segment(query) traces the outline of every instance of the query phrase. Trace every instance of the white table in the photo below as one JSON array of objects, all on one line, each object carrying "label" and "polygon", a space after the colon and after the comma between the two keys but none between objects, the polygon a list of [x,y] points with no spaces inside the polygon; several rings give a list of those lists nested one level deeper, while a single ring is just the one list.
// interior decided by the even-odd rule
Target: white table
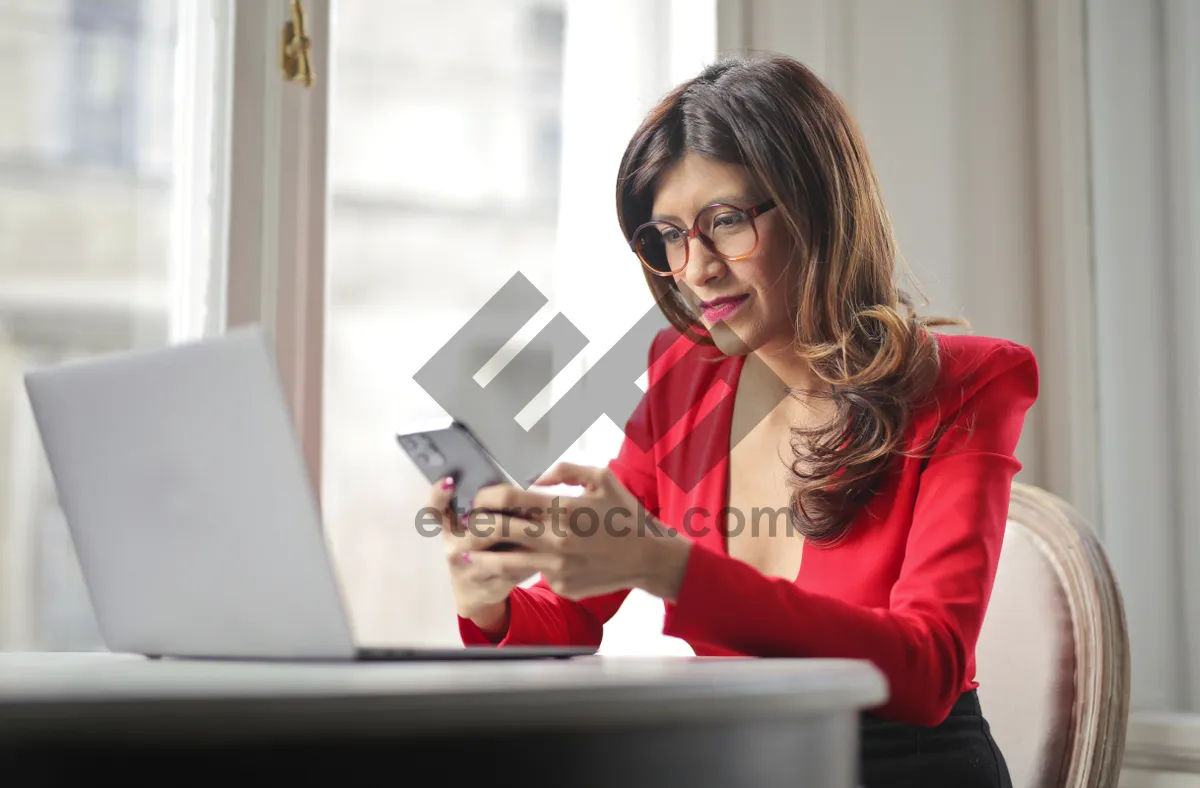
[{"label": "white table", "polygon": [[122,654],[0,654],[0,762],[69,784],[107,772],[120,779],[221,779],[253,772],[273,778],[298,776],[406,784],[417,771],[434,773],[429,781],[523,786],[723,786],[850,788],[857,782],[858,712],[886,700],[883,675],[867,663],[851,661],[601,657],[503,662],[307,664],[152,660]]}]

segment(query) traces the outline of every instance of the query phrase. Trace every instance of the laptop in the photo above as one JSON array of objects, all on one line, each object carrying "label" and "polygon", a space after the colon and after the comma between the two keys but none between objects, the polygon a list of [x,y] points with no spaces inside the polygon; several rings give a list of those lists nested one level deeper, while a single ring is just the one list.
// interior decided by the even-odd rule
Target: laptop
[{"label": "laptop", "polygon": [[211,338],[150,350],[129,351],[28,372],[24,382],[102,638],[110,651],[161,657],[261,660],[426,660],[559,658],[596,653],[591,647],[453,647],[357,643],[325,539],[320,516],[268,340],[260,326],[248,326]]}]

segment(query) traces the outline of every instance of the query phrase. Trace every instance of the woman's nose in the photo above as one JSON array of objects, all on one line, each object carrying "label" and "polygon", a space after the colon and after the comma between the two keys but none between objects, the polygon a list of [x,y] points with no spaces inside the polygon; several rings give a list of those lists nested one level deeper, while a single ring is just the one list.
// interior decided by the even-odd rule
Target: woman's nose
[{"label": "woman's nose", "polygon": [[714,254],[700,238],[694,237],[689,239],[689,255],[687,265],[682,275],[683,279],[692,288],[708,283],[720,276],[724,266],[724,262]]}]

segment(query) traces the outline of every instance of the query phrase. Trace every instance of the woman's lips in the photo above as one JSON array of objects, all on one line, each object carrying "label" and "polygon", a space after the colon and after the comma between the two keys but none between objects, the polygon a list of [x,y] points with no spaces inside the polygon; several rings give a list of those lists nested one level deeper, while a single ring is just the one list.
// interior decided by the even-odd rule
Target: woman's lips
[{"label": "woman's lips", "polygon": [[701,302],[703,316],[711,325],[727,319],[749,298],[748,294],[738,296],[726,297]]}]

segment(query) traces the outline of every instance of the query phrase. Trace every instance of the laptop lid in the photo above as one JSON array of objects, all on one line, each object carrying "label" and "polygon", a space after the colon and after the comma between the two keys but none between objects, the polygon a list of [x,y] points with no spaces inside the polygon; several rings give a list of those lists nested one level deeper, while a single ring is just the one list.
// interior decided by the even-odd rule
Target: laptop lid
[{"label": "laptop lid", "polygon": [[355,652],[352,631],[325,541],[319,513],[268,342],[260,327],[234,329],[224,335],[154,350],[133,351],[29,372],[24,381],[102,636],[112,651],[190,657],[281,658],[351,658]]}]

